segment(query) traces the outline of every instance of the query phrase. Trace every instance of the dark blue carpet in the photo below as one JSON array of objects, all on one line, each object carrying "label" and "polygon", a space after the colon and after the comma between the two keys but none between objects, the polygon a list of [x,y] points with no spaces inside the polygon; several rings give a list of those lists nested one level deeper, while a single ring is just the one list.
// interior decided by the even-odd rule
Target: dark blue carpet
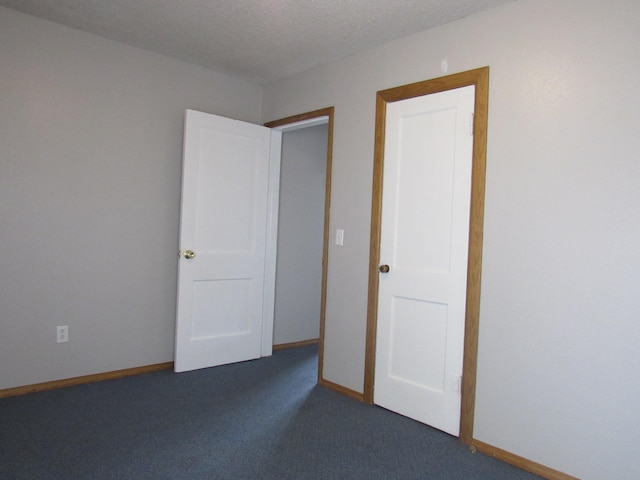
[{"label": "dark blue carpet", "polygon": [[164,372],[79,386],[0,400],[0,480],[147,479],[363,479],[407,479],[531,480],[537,477],[478,453],[473,455],[453,437],[375,406],[367,405],[316,385],[317,352],[314,346],[276,352],[273,357],[232,365],[179,374]]}]

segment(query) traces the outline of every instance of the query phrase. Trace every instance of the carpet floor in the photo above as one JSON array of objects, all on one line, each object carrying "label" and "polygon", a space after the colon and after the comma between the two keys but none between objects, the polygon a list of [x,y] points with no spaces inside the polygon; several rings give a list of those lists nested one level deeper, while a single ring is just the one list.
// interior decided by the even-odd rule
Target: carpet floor
[{"label": "carpet floor", "polygon": [[317,348],[311,346],[276,352],[272,357],[248,362],[178,374],[162,372],[83,385],[0,400],[0,480],[74,480],[251,479],[320,479],[353,480],[399,479],[532,480],[538,477],[479,453],[473,454],[454,437],[378,407],[364,404],[317,385]]}]

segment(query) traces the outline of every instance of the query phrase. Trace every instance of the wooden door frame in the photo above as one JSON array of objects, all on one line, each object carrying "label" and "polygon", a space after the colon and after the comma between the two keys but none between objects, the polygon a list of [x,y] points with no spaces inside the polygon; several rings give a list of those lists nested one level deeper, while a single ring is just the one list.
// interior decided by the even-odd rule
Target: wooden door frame
[{"label": "wooden door frame", "polygon": [[478,339],[483,231],[488,110],[489,66],[478,69],[388,89],[377,92],[376,109],[370,252],[365,361],[364,402],[373,403],[375,370],[378,293],[378,271],[380,252],[382,202],[382,187],[384,159],[386,115],[386,104],[471,85],[475,86],[471,199],[465,323],[464,336],[464,349],[461,412],[459,439],[464,444],[471,444],[473,439]]},{"label": "wooden door frame", "polygon": [[318,383],[324,383],[323,372],[324,344],[326,304],[327,281],[329,242],[329,230],[331,195],[331,182],[334,116],[334,106],[325,108],[268,122],[264,124],[266,127],[273,128],[286,127],[281,130],[287,130],[287,127],[292,127],[296,124],[304,124],[305,127],[313,125],[313,120],[323,117],[327,117],[328,130],[327,135],[327,151],[325,185],[324,224],[323,243],[322,268],[320,325],[318,353]]}]

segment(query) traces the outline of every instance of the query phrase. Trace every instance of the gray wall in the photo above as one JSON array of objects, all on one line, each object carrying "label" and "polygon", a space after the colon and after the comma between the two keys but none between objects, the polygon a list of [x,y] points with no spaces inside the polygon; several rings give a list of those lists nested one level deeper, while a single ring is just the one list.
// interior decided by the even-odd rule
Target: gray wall
[{"label": "gray wall", "polygon": [[449,74],[487,65],[491,67],[486,205],[475,430],[477,439],[586,480],[640,478],[640,467],[633,452],[640,441],[640,356],[637,349],[640,344],[640,159],[640,89],[636,86],[640,73],[640,3],[635,0],[521,0],[266,86],[263,98],[263,119],[273,119],[335,105],[331,229],[344,228],[348,237],[344,247],[330,246],[324,372],[326,379],[362,392],[366,314],[372,168],[376,90],[441,76],[441,61],[447,58]]},{"label": "gray wall", "polygon": [[[261,88],[227,76],[4,9],[0,10],[0,388],[10,387],[173,360],[180,187],[184,109],[191,108],[252,122],[259,122]],[[69,325],[69,344],[56,344],[56,325]]]},{"label": "gray wall", "polygon": [[321,295],[325,186],[328,125],[320,125],[283,133],[280,191],[274,332],[274,345],[319,338],[319,330]]},{"label": "gray wall", "polygon": [[[273,84],[265,87],[262,120],[270,120],[334,105],[336,109],[333,160],[331,230],[345,228],[345,246],[330,248],[324,376],[329,380],[361,392],[363,376],[375,97],[376,90],[443,75],[441,61],[447,58],[450,73],[487,65],[491,67],[487,184],[475,435],[478,439],[584,479],[640,477],[633,446],[640,444],[639,414],[640,272],[640,135],[640,90],[635,86],[640,75],[640,4],[635,0],[521,0]],[[172,360],[183,109],[192,108],[253,122],[260,120],[260,89],[234,79],[0,8],[0,388]],[[55,345],[55,325],[70,325],[70,343]]]}]

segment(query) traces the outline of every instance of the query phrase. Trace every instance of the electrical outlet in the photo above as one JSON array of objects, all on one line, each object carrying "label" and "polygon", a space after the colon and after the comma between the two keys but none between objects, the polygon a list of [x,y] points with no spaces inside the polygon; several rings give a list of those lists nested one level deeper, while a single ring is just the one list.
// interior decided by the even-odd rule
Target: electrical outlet
[{"label": "electrical outlet", "polygon": [[63,343],[68,342],[68,326],[64,325],[65,326],[57,326],[57,343]]}]

